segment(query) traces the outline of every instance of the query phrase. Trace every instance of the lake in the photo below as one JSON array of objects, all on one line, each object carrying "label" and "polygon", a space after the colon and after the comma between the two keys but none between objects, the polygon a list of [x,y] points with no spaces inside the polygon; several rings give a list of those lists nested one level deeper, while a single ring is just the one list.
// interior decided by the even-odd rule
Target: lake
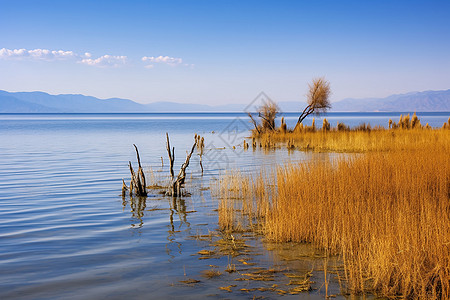
[{"label": "lake", "polygon": [[[235,257],[219,255],[205,259],[198,251],[214,249],[213,242],[220,238],[217,232],[217,199],[211,196],[210,186],[227,170],[237,169],[250,173],[289,161],[322,160],[330,159],[338,154],[280,150],[274,151],[244,151],[241,145],[251,128],[246,115],[241,113],[157,113],[153,114],[0,114],[0,298],[35,299],[120,299],[209,298],[213,299],[234,298],[249,299],[254,295],[276,298],[278,294],[256,290],[252,292],[239,290],[273,283],[236,282],[237,274],[224,272],[226,266],[232,263],[244,270],[243,261],[253,259],[254,268],[277,268],[286,272],[308,272],[314,267],[315,291],[299,294],[303,299],[322,298],[320,267],[323,258],[305,260],[303,254],[317,252],[308,245],[271,245],[260,238],[249,236],[245,242],[250,250]],[[175,147],[175,174],[186,158],[186,152],[192,145],[195,132],[205,137],[204,174],[200,171],[198,155],[193,157],[189,166],[186,187],[192,196],[176,199],[164,196],[153,189],[146,200],[121,197],[122,178],[129,184],[130,176],[128,165],[130,160],[136,168],[136,156],[133,143],[139,148],[148,183],[167,183],[168,165],[165,136],[167,131],[170,136],[171,145]],[[362,122],[386,126],[390,118],[397,121],[400,113],[329,113],[326,117],[334,127],[338,121],[354,126]],[[448,119],[450,113],[418,113],[421,123],[439,127]],[[297,114],[287,113],[284,118],[291,128],[296,122]],[[222,275],[207,279],[204,270],[216,270]],[[340,293],[337,282],[330,282],[331,293]],[[285,284],[280,275],[275,282]],[[230,286],[231,291],[219,288]],[[285,295],[288,299],[299,295]],[[286,259],[288,254],[295,259]]]}]

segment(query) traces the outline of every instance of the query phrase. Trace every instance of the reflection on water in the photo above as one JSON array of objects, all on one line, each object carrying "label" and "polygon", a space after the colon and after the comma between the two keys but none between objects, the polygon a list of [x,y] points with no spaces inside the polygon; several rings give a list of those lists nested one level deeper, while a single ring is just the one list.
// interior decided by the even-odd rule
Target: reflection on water
[{"label": "reflection on water", "polygon": [[[189,228],[191,223],[187,222],[185,199],[171,197],[170,202],[170,229],[168,233],[167,239],[169,243],[166,246],[166,252],[173,260],[174,256],[171,253],[172,251],[170,246],[175,245],[179,254],[181,254],[182,250],[182,243],[177,241],[175,235],[176,232],[180,232],[183,224],[184,224]],[[175,230],[174,219],[174,213],[178,215],[180,221],[177,230]]]},{"label": "reflection on water", "polygon": [[[125,211],[128,205],[131,213],[131,228],[138,229],[143,227],[146,212],[158,212],[159,216],[166,214],[169,216],[169,224],[167,224],[167,235],[166,239],[168,242],[165,246],[167,255],[172,259],[176,257],[172,253],[174,245],[178,254],[182,254],[182,243],[177,240],[176,234],[181,232],[183,225],[186,231],[189,231],[191,225],[187,219],[186,200],[179,197],[169,197],[159,198],[155,195],[149,194],[149,197],[130,196],[122,195],[122,203],[124,211]],[[147,201],[158,204],[147,209]],[[168,204],[168,208],[161,208],[161,204]],[[174,223],[174,218],[176,219]]]},{"label": "reflection on water", "polygon": [[186,206],[185,201],[184,199],[180,198],[171,197],[170,202],[170,220],[172,231],[175,231],[175,229],[173,221],[173,216],[175,212],[179,216],[180,222],[180,226],[179,224],[178,230],[182,228],[180,227],[184,224],[188,227],[190,227],[190,223],[188,222],[187,221]]},{"label": "reflection on water", "polygon": [[139,228],[143,226],[143,219],[144,213],[146,206],[146,197],[136,196],[135,197],[131,196],[130,199],[130,204],[132,216],[133,219],[137,219],[139,222],[139,224],[131,224],[132,227],[137,227]]}]

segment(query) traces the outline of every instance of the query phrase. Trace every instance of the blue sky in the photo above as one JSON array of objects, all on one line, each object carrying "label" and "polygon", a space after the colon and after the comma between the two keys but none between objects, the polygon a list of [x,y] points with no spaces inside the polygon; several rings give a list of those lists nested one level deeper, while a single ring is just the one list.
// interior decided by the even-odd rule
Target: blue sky
[{"label": "blue sky", "polygon": [[304,101],[308,82],[314,77],[325,76],[331,83],[333,101],[349,97],[381,97],[396,93],[416,91],[450,89],[450,1],[210,1],[0,1],[0,89],[11,91],[45,91],[53,94],[66,93],[79,93],[103,98],[116,97],[127,98],[143,103],[158,101],[172,101],[210,104],[247,103],[263,90],[276,101]]}]

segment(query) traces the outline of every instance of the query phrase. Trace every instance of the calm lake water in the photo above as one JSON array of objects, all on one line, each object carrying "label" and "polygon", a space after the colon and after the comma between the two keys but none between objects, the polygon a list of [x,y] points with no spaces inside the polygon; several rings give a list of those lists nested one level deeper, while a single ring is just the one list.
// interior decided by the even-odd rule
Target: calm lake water
[{"label": "calm lake water", "polygon": [[[199,237],[217,231],[217,200],[211,197],[210,184],[227,169],[239,169],[245,172],[254,172],[277,163],[317,159],[331,159],[335,153],[308,153],[296,151],[244,151],[240,145],[251,129],[245,114],[229,113],[185,114],[0,114],[0,298],[37,299],[125,299],[209,298],[213,299],[232,298],[249,299],[254,295],[276,298],[277,293],[243,292],[239,290],[255,283],[235,283],[236,275],[223,272],[233,258],[225,256],[199,260],[198,250],[212,249],[211,241]],[[129,182],[128,160],[137,166],[133,143],[138,146],[149,183],[164,182],[168,174],[165,132],[170,134],[171,143],[175,148],[175,172],[177,172],[193,142],[195,132],[205,137],[206,150],[203,160],[205,172],[202,177],[197,157],[192,158],[188,171],[187,189],[192,196],[174,200],[152,191],[145,201],[121,197],[122,178]],[[324,266],[321,260],[286,260],[287,253],[298,253],[299,257],[312,249],[303,245],[270,245],[250,236],[247,241],[257,267],[282,269],[298,272],[307,272],[315,264]],[[338,121],[354,126],[362,122],[386,126],[390,118],[398,120],[400,113],[336,113],[326,116],[333,126]],[[449,117],[450,113],[418,113],[422,123],[440,127]],[[321,286],[320,267],[311,280],[318,282],[312,292],[300,294],[301,298],[323,298],[324,292]],[[223,275],[209,279],[202,276],[202,270],[218,269]],[[294,126],[297,114],[285,114],[288,126]],[[332,293],[340,292],[337,283],[330,282]],[[218,288],[235,284],[231,293]],[[180,282],[189,279],[200,280],[195,285]]]}]

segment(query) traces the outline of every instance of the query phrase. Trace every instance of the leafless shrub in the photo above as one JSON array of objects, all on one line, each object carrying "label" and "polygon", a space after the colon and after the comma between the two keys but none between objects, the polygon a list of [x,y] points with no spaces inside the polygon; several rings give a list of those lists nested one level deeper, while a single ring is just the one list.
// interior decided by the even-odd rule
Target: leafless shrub
[{"label": "leafless shrub", "polygon": [[305,118],[309,115],[314,113],[314,114],[318,115],[327,111],[331,106],[330,102],[329,97],[331,93],[330,84],[326,79],[322,77],[314,79],[310,85],[309,83],[309,88],[307,96],[307,105],[300,116],[297,122],[297,126],[302,123]]}]

